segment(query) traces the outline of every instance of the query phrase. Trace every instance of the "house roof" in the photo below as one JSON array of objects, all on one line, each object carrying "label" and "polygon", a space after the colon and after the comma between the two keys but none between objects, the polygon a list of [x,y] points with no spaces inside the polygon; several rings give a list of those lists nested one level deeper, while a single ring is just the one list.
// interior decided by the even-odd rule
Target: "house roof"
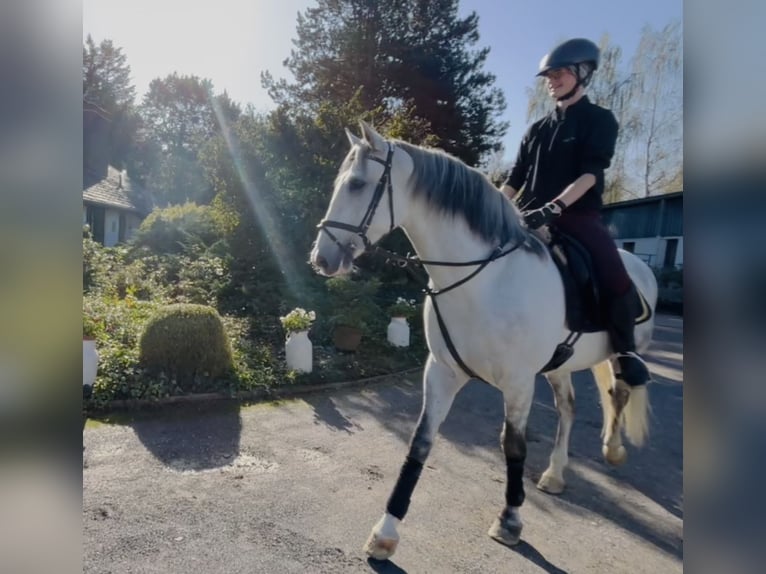
[{"label": "house roof", "polygon": [[684,197],[682,191],[677,192],[674,192],[649,196],[635,199],[616,202],[606,204],[602,207],[605,209],[612,209],[648,203],[656,203],[665,200]]},{"label": "house roof", "polygon": [[109,165],[106,178],[94,182],[86,180],[83,192],[83,201],[91,203],[134,212],[144,215],[150,211],[151,207],[149,198],[145,191],[132,183],[125,172],[121,172]]}]

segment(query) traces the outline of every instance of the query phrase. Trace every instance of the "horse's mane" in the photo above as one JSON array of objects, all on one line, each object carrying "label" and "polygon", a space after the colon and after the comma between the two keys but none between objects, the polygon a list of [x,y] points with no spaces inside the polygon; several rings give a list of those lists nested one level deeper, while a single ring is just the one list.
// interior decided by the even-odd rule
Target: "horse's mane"
[{"label": "horse's mane", "polygon": [[540,241],[536,240],[523,224],[520,210],[478,170],[468,166],[457,158],[441,150],[425,148],[397,140],[394,142],[411,156],[414,166],[412,177],[415,196],[421,198],[438,210],[444,213],[463,216],[471,230],[492,245],[521,244],[529,250],[542,254],[544,248]]}]

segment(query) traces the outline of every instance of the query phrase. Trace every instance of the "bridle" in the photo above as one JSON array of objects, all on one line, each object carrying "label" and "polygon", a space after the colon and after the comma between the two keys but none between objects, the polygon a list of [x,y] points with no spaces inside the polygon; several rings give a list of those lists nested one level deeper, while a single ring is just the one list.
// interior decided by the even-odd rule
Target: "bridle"
[{"label": "bridle", "polygon": [[391,170],[394,146],[387,142],[388,148],[386,159],[382,160],[374,156],[366,158],[382,164],[384,168],[370,203],[360,223],[356,226],[342,222],[324,219],[317,225],[318,229],[326,233],[342,251],[353,257],[353,249],[347,244],[341,243],[330,230],[332,228],[350,231],[361,237],[366,251],[372,249],[374,253],[383,254],[390,261],[401,267],[411,264],[419,266],[431,265],[440,266],[479,266],[473,272],[449,286],[435,290],[426,285],[423,290],[431,299],[442,335],[451,354],[460,367],[471,377],[482,381],[484,380],[464,363],[452,341],[436,300],[436,296],[452,290],[464,284],[483,270],[492,262],[513,252],[524,243],[521,241],[506,249],[498,245],[486,259],[462,262],[450,262],[422,260],[415,256],[402,256],[374,245],[367,237],[367,233],[383,195],[387,190],[390,218],[389,234],[395,227],[393,205],[393,193],[391,179]]},{"label": "bridle", "polygon": [[385,167],[378,182],[370,203],[360,223],[356,226],[342,222],[324,219],[316,226],[325,233],[347,254],[350,250],[348,244],[342,244],[328,228],[335,228],[353,232],[361,238],[366,251],[374,246],[367,236],[367,232],[372,222],[383,195],[387,190],[390,219],[389,233],[395,228],[393,206],[393,193],[391,181],[391,170],[394,146],[388,143],[387,155],[385,160],[372,156],[366,159],[380,163]]}]

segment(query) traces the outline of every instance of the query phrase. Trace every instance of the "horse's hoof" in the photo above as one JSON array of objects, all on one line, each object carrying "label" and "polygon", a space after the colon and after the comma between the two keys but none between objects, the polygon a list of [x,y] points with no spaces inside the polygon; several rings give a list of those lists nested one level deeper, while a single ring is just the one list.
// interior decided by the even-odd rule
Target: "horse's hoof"
[{"label": "horse's hoof", "polygon": [[520,541],[521,533],[523,526],[518,516],[518,511],[514,509],[513,513],[510,514],[505,510],[501,516],[497,517],[488,532],[489,536],[496,541],[507,546],[516,546]]},{"label": "horse's hoof", "polygon": [[627,457],[627,452],[624,446],[621,445],[616,448],[611,448],[607,445],[602,446],[602,453],[607,463],[608,463],[614,466],[618,466],[622,464],[626,461]]},{"label": "horse's hoof", "polygon": [[399,540],[395,538],[384,538],[374,533],[371,534],[366,543],[364,549],[367,555],[376,560],[385,560],[391,557],[394,553],[398,544]]},{"label": "horse's hoof", "polygon": [[549,494],[561,494],[565,488],[565,481],[551,474],[544,472],[537,484],[538,489]]}]

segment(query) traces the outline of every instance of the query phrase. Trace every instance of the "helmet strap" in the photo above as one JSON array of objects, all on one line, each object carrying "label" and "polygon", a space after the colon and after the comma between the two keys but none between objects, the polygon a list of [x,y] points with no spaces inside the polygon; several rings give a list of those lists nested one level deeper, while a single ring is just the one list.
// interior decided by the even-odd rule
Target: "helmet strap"
[{"label": "helmet strap", "polygon": [[578,88],[581,84],[580,80],[578,79],[574,87],[568,92],[562,96],[561,96],[555,99],[558,101],[564,101],[569,99],[574,96]]},{"label": "helmet strap", "polygon": [[573,88],[568,92],[562,96],[556,99],[559,101],[564,101],[569,99],[574,96],[577,90],[580,86],[586,87],[589,81],[592,76],[593,70],[589,70],[585,78],[580,78],[579,69],[575,71],[576,82]]}]

